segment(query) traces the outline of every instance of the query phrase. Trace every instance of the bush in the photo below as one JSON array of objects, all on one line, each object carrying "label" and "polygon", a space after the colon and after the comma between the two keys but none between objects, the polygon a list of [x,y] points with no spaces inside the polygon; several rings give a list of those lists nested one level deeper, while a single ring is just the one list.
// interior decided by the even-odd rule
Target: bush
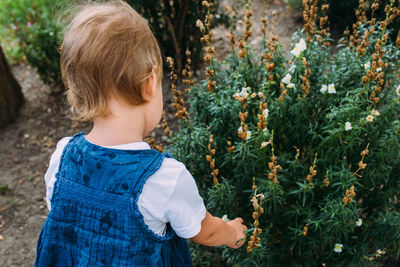
[{"label": "bush", "polygon": [[[352,25],[357,21],[355,11],[358,7],[360,2],[367,7],[366,13],[367,17],[371,18],[371,13],[370,8],[375,1],[356,0],[338,1],[332,0],[328,0],[330,7],[329,13],[328,15],[332,30],[337,33],[343,33],[344,30],[348,29],[352,29]],[[390,4],[391,0],[384,0],[382,1],[377,1],[381,3],[380,4],[378,10],[374,12],[374,16],[379,20],[385,19],[385,15],[384,9],[387,4]],[[289,6],[294,9],[298,9],[302,8],[302,4],[303,0],[286,0]],[[397,18],[390,26],[394,34],[392,34],[392,38],[396,36],[393,35],[400,30],[400,18]],[[320,0],[319,3],[321,6],[324,2]]]},{"label": "bush", "polygon": [[31,1],[29,0],[5,0],[0,3],[0,23],[4,25],[8,25],[8,29],[5,33],[10,35],[10,41],[17,40],[18,44],[18,48],[10,49],[5,50],[10,51],[14,58],[21,59],[21,54],[25,56],[28,63],[37,69],[37,71],[43,81],[46,83],[58,86],[62,85],[61,80],[59,60],[60,62],[60,54],[57,50],[62,28],[55,18],[55,13],[59,10],[66,6],[69,1],[65,0],[60,1],[40,0]]},{"label": "bush", "polygon": [[[329,38],[318,36],[315,31],[299,31],[292,36],[296,44],[288,56],[273,36],[267,40],[262,53],[251,49],[247,43],[247,36],[243,37],[239,50],[234,52],[221,64],[212,59],[207,71],[208,79],[195,84],[188,94],[189,116],[186,115],[180,95],[173,84],[181,129],[173,135],[167,150],[186,165],[195,178],[208,209],[216,216],[242,217],[249,228],[246,246],[236,250],[222,247],[214,250],[197,246],[192,247],[194,263],[203,266],[217,266],[221,254],[225,264],[243,266],[319,266],[323,265],[348,266],[366,265],[400,257],[400,225],[399,191],[400,187],[400,86],[398,74],[400,51],[391,40],[381,41],[387,31],[379,22],[371,26],[361,24],[358,29],[362,37],[367,29],[371,33],[359,49],[350,49],[348,40],[344,40],[333,56],[325,45]],[[251,14],[244,20],[248,26]]]},{"label": "bush", "polygon": [[[66,0],[53,1],[49,0],[5,0],[0,2],[0,23],[8,28],[1,28],[0,33],[6,42],[5,51],[16,62],[26,59],[29,64],[35,67],[42,80],[46,83],[58,86],[62,86],[60,67],[59,63],[60,59],[58,48],[62,38],[62,30],[64,26],[61,20],[57,19],[61,11],[74,2]],[[176,60],[178,69],[181,69],[185,52],[188,47],[192,51],[193,65],[198,64],[202,47],[198,40],[200,36],[200,30],[195,26],[197,18],[204,17],[201,6],[202,1],[196,0],[174,1],[166,1],[161,3],[156,1],[127,0],[140,14],[147,18],[160,44],[162,51],[168,56],[173,56]],[[216,15],[212,27],[227,20],[225,15]],[[216,0],[209,12],[215,14],[220,3]]]},{"label": "bush", "polygon": [[[205,16],[204,11],[202,8],[202,0],[196,0],[171,1],[143,0],[127,0],[127,2],[148,20],[164,54],[174,58],[178,69],[181,70],[184,63],[184,55],[187,48],[192,51],[193,65],[195,66],[199,63],[202,46],[198,41],[201,35],[200,31],[196,26],[196,20]],[[226,21],[227,17],[223,14],[220,11],[213,21],[212,27]],[[217,14],[219,5],[219,1],[213,1],[213,5],[209,12],[212,14]]]}]

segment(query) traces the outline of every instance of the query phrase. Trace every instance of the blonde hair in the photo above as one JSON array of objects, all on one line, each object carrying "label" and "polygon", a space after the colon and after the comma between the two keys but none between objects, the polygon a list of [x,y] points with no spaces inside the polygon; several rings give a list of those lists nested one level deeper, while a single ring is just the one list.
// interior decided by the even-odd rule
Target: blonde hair
[{"label": "blonde hair", "polygon": [[108,114],[108,98],[114,94],[120,96],[128,103],[134,105],[140,105],[146,102],[142,96],[142,86],[155,68],[158,73],[158,82],[161,82],[162,72],[162,60],[159,47],[156,40],[146,22],[136,11],[123,1],[118,0],[102,4],[94,4],[86,5],[73,19],[67,29],[61,48],[61,70],[64,83],[67,88],[67,99],[73,110],[72,117],[77,120],[87,121],[97,116],[103,116]]}]

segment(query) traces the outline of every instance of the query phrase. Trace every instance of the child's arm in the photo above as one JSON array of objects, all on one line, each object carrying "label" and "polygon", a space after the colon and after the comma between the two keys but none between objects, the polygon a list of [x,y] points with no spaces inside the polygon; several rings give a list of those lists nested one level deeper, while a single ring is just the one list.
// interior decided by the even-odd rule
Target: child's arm
[{"label": "child's arm", "polygon": [[237,218],[233,220],[226,223],[221,219],[217,217],[212,216],[207,210],[206,215],[201,224],[201,231],[195,236],[191,240],[196,243],[209,246],[227,245],[232,248],[238,248],[242,246],[245,242],[245,233],[244,231],[248,228],[243,224],[243,220],[241,218]]}]

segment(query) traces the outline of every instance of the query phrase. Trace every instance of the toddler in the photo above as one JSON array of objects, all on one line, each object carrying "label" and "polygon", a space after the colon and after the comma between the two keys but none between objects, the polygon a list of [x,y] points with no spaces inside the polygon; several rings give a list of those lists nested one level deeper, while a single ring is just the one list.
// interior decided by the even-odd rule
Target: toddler
[{"label": "toddler", "polygon": [[93,129],[87,134],[81,133],[65,138],[58,142],[56,150],[51,157],[49,167],[45,175],[47,204],[50,212],[38,239],[35,266],[192,266],[191,257],[186,239],[208,246],[228,245],[232,248],[240,248],[244,243],[246,227],[240,218],[225,222],[207,212],[194,180],[183,164],[174,159],[171,155],[153,150],[142,139],[159,124],[163,107],[161,83],[162,75],[162,60],[157,42],[144,19],[127,4],[121,1],[114,1],[103,4],[91,4],[82,9],[72,21],[67,29],[61,48],[61,70],[67,90],[67,99],[71,106],[74,118],[83,121],[93,120]]}]

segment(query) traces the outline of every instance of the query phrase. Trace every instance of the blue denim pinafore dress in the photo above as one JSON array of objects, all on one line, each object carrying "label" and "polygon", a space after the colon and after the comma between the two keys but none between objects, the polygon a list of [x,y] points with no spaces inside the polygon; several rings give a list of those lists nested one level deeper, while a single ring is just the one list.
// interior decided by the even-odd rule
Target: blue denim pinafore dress
[{"label": "blue denim pinafore dress", "polygon": [[186,240],[177,236],[171,227],[167,224],[166,235],[161,237],[152,232],[145,224],[137,205],[138,197],[147,179],[160,168],[164,157],[172,157],[168,154],[158,152],[154,150],[121,150],[102,147],[93,144],[87,141],[82,132],[71,138],[62,154],[51,201],[52,208],[38,238],[35,266],[59,266],[63,267],[84,266],[192,266],[191,256]]}]

